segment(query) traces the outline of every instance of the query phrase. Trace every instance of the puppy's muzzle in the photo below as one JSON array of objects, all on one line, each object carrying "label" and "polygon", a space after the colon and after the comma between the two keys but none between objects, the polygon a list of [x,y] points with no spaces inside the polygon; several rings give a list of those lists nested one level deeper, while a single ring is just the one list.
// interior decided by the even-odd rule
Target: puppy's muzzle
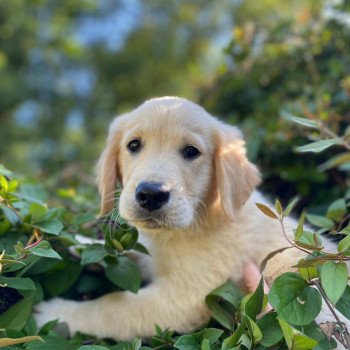
[{"label": "puppy's muzzle", "polygon": [[135,195],[137,201],[142,208],[146,209],[151,212],[159,209],[163,207],[169,200],[170,196],[170,192],[164,185],[160,183],[148,182],[140,182],[136,188]]}]

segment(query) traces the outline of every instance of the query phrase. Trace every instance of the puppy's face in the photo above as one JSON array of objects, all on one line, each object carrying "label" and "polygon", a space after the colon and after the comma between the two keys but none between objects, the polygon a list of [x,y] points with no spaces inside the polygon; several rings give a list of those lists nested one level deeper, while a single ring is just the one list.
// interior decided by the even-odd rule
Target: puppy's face
[{"label": "puppy's face", "polygon": [[[131,224],[144,230],[173,229],[190,227],[207,209],[209,198],[221,197],[219,186],[223,186],[224,178],[228,176],[223,170],[232,164],[219,164],[221,158],[224,163],[225,151],[220,145],[225,137],[225,126],[209,115],[200,107],[186,100],[177,98],[163,98],[148,101],[128,115],[117,118],[111,125],[106,149],[102,155],[99,164],[100,171],[99,184],[102,195],[102,212],[106,213],[113,208],[113,197],[116,180],[122,185],[119,207],[120,214]],[[227,145],[226,153],[236,146],[236,151],[241,150],[242,141],[239,137],[237,130],[232,128],[229,132],[233,133],[231,143]],[[243,153],[242,160],[247,160]],[[238,179],[239,168],[236,173]],[[241,195],[237,192],[237,199]],[[222,205],[225,211],[223,198]],[[227,188],[221,189],[227,192]]]}]

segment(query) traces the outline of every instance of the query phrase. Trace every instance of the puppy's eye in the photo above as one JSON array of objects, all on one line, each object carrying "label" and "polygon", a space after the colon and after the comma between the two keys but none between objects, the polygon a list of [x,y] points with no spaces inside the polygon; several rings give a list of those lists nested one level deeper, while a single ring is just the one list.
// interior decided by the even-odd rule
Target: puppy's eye
[{"label": "puppy's eye", "polygon": [[131,153],[135,153],[139,151],[141,148],[141,141],[138,139],[133,139],[133,140],[129,142],[127,146],[129,150]]},{"label": "puppy's eye", "polygon": [[196,147],[192,146],[186,146],[182,151],[182,156],[186,159],[191,160],[196,158],[201,154],[199,150]]}]

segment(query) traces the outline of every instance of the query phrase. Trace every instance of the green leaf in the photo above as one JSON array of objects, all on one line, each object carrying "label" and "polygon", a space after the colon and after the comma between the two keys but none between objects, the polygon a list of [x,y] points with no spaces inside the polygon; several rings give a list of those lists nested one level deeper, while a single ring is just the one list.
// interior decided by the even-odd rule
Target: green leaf
[{"label": "green leaf", "polygon": [[294,233],[296,241],[300,239],[303,234],[304,230],[303,227],[305,219],[305,213],[303,212],[299,219],[297,228]]},{"label": "green leaf", "polygon": [[350,320],[350,287],[348,284],[343,294],[335,306],[338,311],[342,314],[349,320]]},{"label": "green leaf", "polygon": [[21,221],[20,218],[15,211],[7,207],[3,204],[0,204],[0,208],[1,208],[6,218],[10,223],[13,227],[14,226]]},{"label": "green leaf", "polygon": [[55,251],[52,248],[49,242],[45,241],[41,241],[41,242],[34,246],[30,248],[27,248],[27,250],[31,252],[33,255],[40,256],[44,257],[57,259],[61,259],[60,255]]},{"label": "green leaf", "polygon": [[269,292],[269,301],[276,311],[279,319],[281,319],[296,325],[305,325],[313,321],[319,313],[321,309],[322,303],[321,295],[316,289],[309,287],[308,283],[299,275],[291,272],[287,272],[276,278]]},{"label": "green leaf", "polygon": [[350,235],[350,225],[342,229],[339,233],[342,234],[346,235]]},{"label": "green leaf", "polygon": [[307,336],[301,332],[291,326],[287,323],[282,320],[278,320],[280,325],[285,339],[289,350],[309,350],[313,348],[317,345],[317,341]]},{"label": "green leaf", "polygon": [[350,246],[350,234],[349,234],[338,243],[338,250],[339,252],[343,252],[347,250],[349,250]]},{"label": "green leaf", "polygon": [[18,186],[18,184],[19,184],[17,179],[12,179],[12,180],[8,182],[8,192],[15,192],[17,190]]},{"label": "green leaf", "polygon": [[318,271],[316,266],[323,264],[324,260],[318,259],[301,259],[298,263],[297,267],[298,267],[299,274],[307,281],[309,282],[314,278],[318,277]]},{"label": "green leaf", "polygon": [[303,247],[310,250],[317,250],[319,251],[323,249],[321,239],[320,239],[318,234],[317,233],[313,233],[309,231],[303,231],[302,236],[297,240],[295,242],[298,246]]},{"label": "green leaf", "polygon": [[71,344],[70,342],[61,336],[58,336],[51,335],[47,336],[41,336],[45,343],[38,341],[34,341],[26,345],[26,350],[74,350],[76,349],[76,345]]},{"label": "green leaf", "polygon": [[140,287],[141,283],[141,276],[140,271],[137,265],[126,256],[120,256],[117,262],[108,266],[105,271],[106,277],[112,282],[121,288],[129,290],[136,294]]},{"label": "green leaf", "polygon": [[212,345],[217,341],[223,333],[224,331],[219,329],[213,328],[205,328],[200,331],[194,334],[198,337],[197,338],[199,343],[201,343],[205,340],[208,340],[210,344],[211,345]]},{"label": "green leaf", "polygon": [[11,330],[15,330],[20,331],[25,325],[32,311],[33,300],[30,296],[30,298],[26,298],[21,300],[15,304],[10,307],[10,308],[0,315],[0,328],[3,328]]},{"label": "green leaf", "polygon": [[283,213],[283,217],[288,217],[298,201],[299,201],[299,197],[297,196],[293,198],[289,203]]},{"label": "green leaf", "polygon": [[0,174],[5,176],[7,177],[11,177],[13,174],[10,170],[6,169],[1,163],[0,166]]},{"label": "green leaf", "polygon": [[6,193],[8,190],[8,182],[6,178],[4,177],[6,176],[0,175],[0,189],[3,189]]},{"label": "green leaf", "polygon": [[296,122],[296,123],[304,126],[309,127],[316,129],[320,128],[319,127],[319,123],[316,121],[305,118],[295,117],[297,116],[291,116],[292,121]]},{"label": "green leaf", "polygon": [[281,215],[283,213],[283,209],[281,204],[279,200],[277,198],[275,201],[275,208],[278,214]]},{"label": "green leaf", "polygon": [[31,203],[28,210],[32,217],[33,222],[39,221],[46,213],[47,211],[48,210],[46,205],[34,202],[32,203]]},{"label": "green leaf", "polygon": [[261,340],[262,338],[262,333],[260,329],[256,323],[249,317],[247,315],[243,315],[246,321],[247,327],[254,343],[255,343]]},{"label": "green leaf", "polygon": [[278,217],[269,207],[265,205],[260,203],[256,203],[256,205],[260,210],[261,211],[267,216],[274,219],[278,219]]},{"label": "green leaf", "polygon": [[192,334],[193,335],[186,335],[180,336],[174,345],[175,348],[181,350],[200,350],[200,344],[199,344],[196,336]]},{"label": "green leaf", "polygon": [[34,226],[38,228],[42,231],[49,234],[58,235],[62,230],[64,226],[61,221],[60,221],[57,219],[53,219],[49,220],[41,221],[35,224]]},{"label": "green leaf", "polygon": [[[0,338],[0,348],[1,348],[13,345],[27,343],[36,340],[41,340],[43,339],[39,336],[25,336],[27,337],[15,338],[17,339],[7,338]],[[11,348],[12,350],[12,347]]]},{"label": "green leaf", "polygon": [[350,152],[344,152],[333,157],[318,167],[321,171],[327,170],[331,168],[337,167],[350,161]]},{"label": "green leaf", "polygon": [[97,345],[85,345],[80,347],[76,350],[109,350],[109,348],[103,346]]},{"label": "green leaf", "polygon": [[274,312],[269,312],[261,317],[257,322],[257,324],[260,329],[262,333],[262,338],[260,342],[263,346],[268,347],[270,347],[276,344],[282,339],[283,335],[282,331],[277,319],[277,314]]},{"label": "green leaf", "polygon": [[338,144],[338,139],[329,139],[327,140],[317,141],[304,146],[298,147],[295,149],[299,152],[310,152],[319,153],[324,150],[334,145]]},{"label": "green leaf", "polygon": [[314,226],[323,228],[324,227],[330,229],[334,226],[334,222],[331,220],[325,217],[317,215],[309,214],[306,215],[306,216],[309,222]]},{"label": "green leaf", "polygon": [[221,300],[230,304],[233,308],[237,310],[242,299],[243,295],[241,291],[229,280],[229,281],[217,288],[208,295],[205,300],[206,303],[211,312],[213,318],[226,328],[232,330],[233,324],[233,317],[231,312],[230,312],[220,304]]},{"label": "green leaf", "polygon": [[346,204],[344,199],[339,199],[335,201],[328,207],[327,214],[326,213],[327,218],[331,219],[335,221],[340,221],[343,217],[346,212]]},{"label": "green leaf", "polygon": [[257,288],[253,294],[246,295],[243,299],[241,304],[242,312],[242,313],[246,315],[252,319],[255,319],[258,314],[263,310],[264,298],[264,280],[262,276],[259,283],[259,284]]},{"label": "green leaf", "polygon": [[11,277],[0,276],[0,285],[4,287],[5,286],[19,290],[32,291],[36,290],[34,282],[29,278]]},{"label": "green leaf", "polygon": [[92,244],[87,247],[82,253],[82,257],[81,264],[84,265],[93,263],[98,262],[104,259],[108,254],[105,249],[104,245],[95,243],[97,244]]},{"label": "green leaf", "polygon": [[347,267],[346,263],[342,262],[336,263],[332,261],[327,261],[322,267],[320,276],[321,280],[322,286],[328,298],[334,306],[338,301],[344,292],[347,285],[348,275]]},{"label": "green leaf", "polygon": [[82,268],[78,262],[74,262],[69,260],[64,260],[55,265],[54,268],[48,271],[44,275],[43,284],[48,293],[52,296],[57,296],[62,294],[66,291],[76,282],[80,275]]},{"label": "green leaf", "polygon": [[244,317],[242,317],[242,319],[241,323],[232,335],[225,339],[224,340],[222,344],[221,350],[224,350],[233,349],[234,345],[235,347],[239,341],[241,337],[244,333],[246,329],[247,326],[246,321],[247,319]]},{"label": "green leaf", "polygon": [[203,340],[201,344],[201,350],[211,350],[211,346],[209,340],[207,339],[203,339]]}]

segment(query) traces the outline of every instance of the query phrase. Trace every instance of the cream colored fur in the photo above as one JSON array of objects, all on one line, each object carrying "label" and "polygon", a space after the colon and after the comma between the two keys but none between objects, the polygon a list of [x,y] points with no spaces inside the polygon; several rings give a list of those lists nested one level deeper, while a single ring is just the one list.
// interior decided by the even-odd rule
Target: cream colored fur
[{"label": "cream colored fur", "polygon": [[[184,99],[173,97],[166,97],[149,100],[130,113],[115,119],[111,125],[106,146],[98,165],[98,183],[102,198],[102,213],[106,214],[114,208],[114,191],[117,183],[123,187],[119,205],[120,214],[132,225],[136,226],[148,245],[150,256],[139,256],[140,264],[151,283],[136,294],[127,291],[111,293],[93,301],[78,302],[56,299],[39,304],[37,319],[40,324],[53,319],[67,322],[72,333],[79,331],[102,337],[108,337],[122,340],[137,337],[149,337],[154,334],[155,324],[179,332],[189,332],[209,321],[210,315],[204,301],[206,295],[229,279],[241,284],[244,264],[254,261],[259,265],[269,252],[288,245],[283,236],[278,222],[267,217],[258,210],[255,203],[267,203],[263,197],[254,190],[260,181],[258,169],[246,159],[244,142],[238,129],[218,121],[197,105]],[[135,200],[135,187],[142,181],[161,181],[171,192],[171,199],[164,208],[148,214],[142,211]],[[279,274],[290,269],[302,256],[298,250],[291,249],[275,256],[268,264],[264,274],[267,281],[271,281]],[[195,145],[201,152],[201,156],[191,161],[184,159],[179,152],[187,145]],[[129,141],[136,138],[142,139],[143,149],[137,154],[130,154],[126,148]],[[296,225],[294,221],[288,220],[286,225],[290,236]]]}]

